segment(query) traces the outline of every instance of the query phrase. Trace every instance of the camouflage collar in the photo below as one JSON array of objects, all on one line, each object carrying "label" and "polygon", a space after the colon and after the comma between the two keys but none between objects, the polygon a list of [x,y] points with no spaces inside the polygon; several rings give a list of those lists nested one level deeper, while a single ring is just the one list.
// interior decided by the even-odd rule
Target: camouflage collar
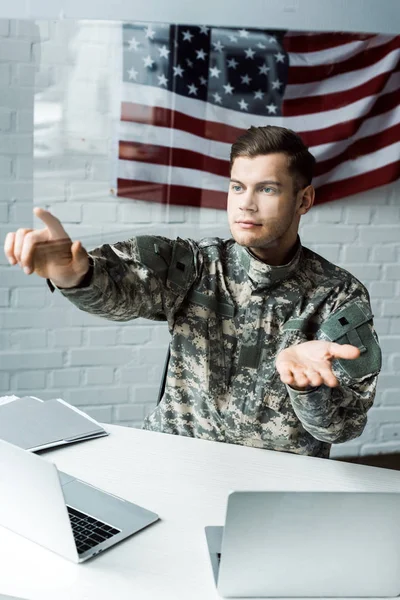
[{"label": "camouflage collar", "polygon": [[284,265],[274,266],[266,264],[252,254],[248,248],[235,244],[238,257],[240,263],[250,279],[256,284],[263,286],[269,286],[285,279],[295,272],[299,264],[302,254],[302,245],[298,237],[296,252],[290,262]]}]

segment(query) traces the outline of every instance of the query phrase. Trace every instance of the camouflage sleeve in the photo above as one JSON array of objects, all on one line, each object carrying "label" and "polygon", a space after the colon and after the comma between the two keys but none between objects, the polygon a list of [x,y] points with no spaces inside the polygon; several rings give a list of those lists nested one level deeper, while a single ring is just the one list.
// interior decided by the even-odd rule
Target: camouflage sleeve
[{"label": "camouflage sleeve", "polygon": [[288,391],[294,411],[305,429],[318,440],[329,443],[342,443],[360,436],[364,429],[367,421],[367,412],[371,407],[375,397],[378,374],[381,368],[381,352],[378,339],[373,324],[373,317],[367,292],[360,283],[359,287],[355,287],[345,303],[339,306],[321,322],[315,339],[330,341],[342,344],[352,344],[360,349],[360,357],[354,360],[334,360],[331,368],[339,382],[339,387],[331,388],[323,385],[307,391],[297,391],[287,386]]},{"label": "camouflage sleeve", "polygon": [[197,268],[197,251],[190,240],[169,240],[165,238],[153,236],[143,236],[111,245],[104,245],[90,252],[93,263],[93,274],[88,286],[68,289],[60,289],[61,293],[80,309],[98,316],[117,321],[126,321],[140,317],[156,320],[166,320],[170,321],[196,278]]},{"label": "camouflage sleeve", "polygon": [[306,392],[299,392],[287,386],[288,391],[294,411],[304,427],[314,438],[327,443],[342,443],[355,438],[361,435],[367,422],[367,412],[373,403],[375,395],[377,379],[377,373],[351,385],[334,388],[322,386]]}]

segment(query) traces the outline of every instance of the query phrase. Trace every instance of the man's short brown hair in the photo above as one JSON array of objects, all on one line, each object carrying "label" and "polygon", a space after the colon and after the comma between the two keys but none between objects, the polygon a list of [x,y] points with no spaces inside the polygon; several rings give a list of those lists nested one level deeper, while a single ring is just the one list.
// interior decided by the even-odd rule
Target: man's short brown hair
[{"label": "man's short brown hair", "polygon": [[315,159],[306,146],[298,134],[291,130],[286,128],[268,125],[261,127],[251,127],[233,143],[230,156],[230,170],[231,172],[234,160],[239,157],[245,157],[252,158],[261,155],[267,155],[273,153],[285,153],[288,159],[288,171],[293,176],[295,192],[311,184],[315,163]]}]

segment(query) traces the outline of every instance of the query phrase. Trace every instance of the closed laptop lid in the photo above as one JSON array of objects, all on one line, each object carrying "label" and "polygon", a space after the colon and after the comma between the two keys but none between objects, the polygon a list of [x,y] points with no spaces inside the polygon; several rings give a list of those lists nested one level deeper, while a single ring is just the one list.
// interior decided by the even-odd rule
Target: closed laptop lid
[{"label": "closed laptop lid", "polygon": [[76,562],[78,557],[67,510],[56,466],[47,460],[0,439],[0,525],[17,533]]},{"label": "closed laptop lid", "polygon": [[355,596],[362,597],[397,596],[400,590],[400,493],[326,492],[232,492],[229,497],[222,545],[218,589],[221,595],[235,597],[344,597]]}]

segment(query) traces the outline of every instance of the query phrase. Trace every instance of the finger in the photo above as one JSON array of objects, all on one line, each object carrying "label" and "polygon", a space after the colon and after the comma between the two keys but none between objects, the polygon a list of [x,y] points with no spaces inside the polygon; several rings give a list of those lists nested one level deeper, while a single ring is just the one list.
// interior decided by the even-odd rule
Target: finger
[{"label": "finger", "polygon": [[360,350],[356,347],[349,344],[343,344],[343,345],[332,342],[329,347],[329,352],[333,358],[352,359],[358,358],[360,355]]},{"label": "finger", "polygon": [[41,208],[34,208],[34,214],[40,219],[41,219],[48,229],[51,235],[52,239],[61,239],[69,237],[62,225],[60,221],[53,215],[48,211]]},{"label": "finger", "polygon": [[44,242],[48,236],[48,232],[45,230],[34,230],[27,233],[24,238],[21,252],[20,261],[21,266],[24,270],[26,274],[30,274],[33,270],[33,259],[35,250],[38,244]]},{"label": "finger", "polygon": [[294,381],[293,373],[292,372],[290,368],[286,366],[283,366],[278,369],[278,372],[280,376],[281,381],[286,384],[291,385]]},{"label": "finger", "polygon": [[308,387],[310,384],[309,380],[305,373],[303,368],[299,367],[294,367],[292,370],[294,378],[294,384],[296,387],[303,388]]},{"label": "finger", "polygon": [[14,246],[14,255],[17,262],[20,263],[21,257],[21,253],[24,240],[26,234],[33,230],[29,229],[25,229],[21,228],[16,231],[15,235]]},{"label": "finger", "polygon": [[322,385],[323,381],[323,379],[318,371],[308,368],[305,373],[312,387],[318,387]]},{"label": "finger", "polygon": [[4,252],[10,264],[14,265],[18,262],[17,261],[14,255],[14,250],[15,232],[9,232],[6,236],[4,246]]},{"label": "finger", "polygon": [[319,372],[324,384],[329,387],[334,387],[338,386],[339,383],[337,379],[330,368],[321,368]]}]

